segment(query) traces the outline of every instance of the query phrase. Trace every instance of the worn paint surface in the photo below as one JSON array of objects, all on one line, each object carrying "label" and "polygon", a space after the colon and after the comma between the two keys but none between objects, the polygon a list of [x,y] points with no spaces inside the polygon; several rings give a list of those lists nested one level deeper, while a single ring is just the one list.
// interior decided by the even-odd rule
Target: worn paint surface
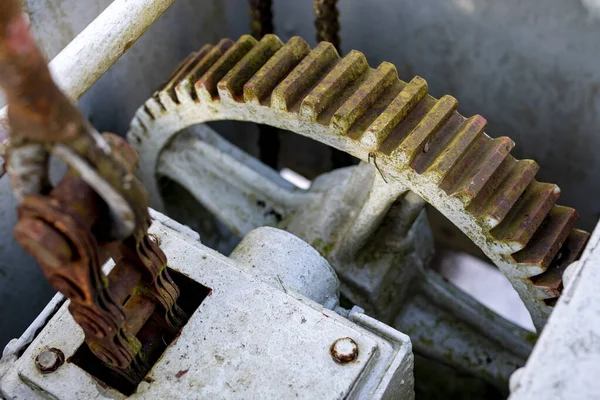
[{"label": "worn paint surface", "polygon": [[[436,208],[464,232],[508,277],[528,308],[537,328],[541,329],[551,310],[552,299],[560,296],[560,285],[536,285],[530,278],[555,270],[551,263],[561,263],[563,256],[572,261],[578,257],[585,243],[577,240],[584,232],[573,229],[577,217],[574,210],[554,205],[559,191],[556,185],[541,183],[524,173],[531,163],[519,163],[509,153],[514,144],[507,138],[492,139],[483,132],[486,123],[478,116],[467,119],[456,112],[457,101],[448,95],[438,100],[398,79],[394,67],[363,70],[362,74],[344,74],[348,64],[340,60],[333,46],[323,42],[300,60],[292,56],[299,39],[295,39],[281,49],[282,57],[272,56],[278,63],[269,63],[251,50],[255,45],[250,36],[242,36],[238,42],[227,50],[200,78],[180,75],[168,84],[175,87],[175,99],[165,91],[159,91],[139,109],[132,123],[129,139],[136,145],[142,157],[144,180],[152,196],[157,200],[158,192],[154,175],[160,149],[181,129],[202,122],[224,119],[258,122],[293,131],[347,152],[367,162],[376,157],[379,168],[388,179],[410,189]],[[258,80],[269,94],[267,102],[257,103],[255,94],[243,99],[226,84],[217,84],[225,75],[227,80],[236,79],[239,85]],[[249,64],[252,59],[265,64],[255,79],[236,63]],[[278,66],[284,60],[294,68],[285,75]],[[468,207],[475,199],[480,203],[477,213]],[[411,107],[396,108],[395,98],[401,103],[407,101]],[[154,140],[146,147],[144,138],[153,134]],[[362,138],[367,134],[377,139],[365,142]],[[512,167],[507,173],[500,168],[507,164]],[[514,184],[525,177],[529,176],[529,182]],[[367,147],[364,143],[377,143],[378,147]],[[400,115],[390,119],[385,113]],[[328,116],[314,119],[315,114]],[[331,90],[338,96],[327,96]],[[504,179],[496,179],[504,173]]]},{"label": "worn paint surface", "polygon": [[[171,397],[175,392],[181,397],[221,397],[245,399],[278,398],[323,399],[351,398],[394,399],[410,400],[414,399],[411,344],[408,337],[359,311],[346,318],[291,290],[286,292],[245,272],[249,268],[202,245],[177,223],[153,212],[157,220],[166,221],[176,230],[157,222],[150,229],[157,236],[174,268],[213,290],[138,388],[130,399]],[[112,388],[100,386],[95,380],[72,363],[66,363],[55,374],[41,375],[35,367],[35,356],[47,346],[58,348],[69,358],[82,343],[83,336],[64,305],[42,331],[20,359],[12,363],[0,382],[0,388],[7,397],[39,398],[52,396],[56,398],[104,398],[125,399],[123,395]],[[360,348],[355,361],[344,365],[337,364],[331,357],[330,346],[336,339],[351,336]]]},{"label": "worn paint surface", "polygon": [[[162,151],[156,169],[158,175],[169,177],[187,189],[206,210],[201,217],[197,212],[180,220],[186,224],[217,219],[239,237],[256,236],[263,226],[274,226],[289,231],[313,246],[329,261],[336,271],[341,283],[340,291],[347,300],[364,308],[369,315],[394,325],[396,329],[414,334],[415,348],[419,353],[426,352],[428,358],[470,373],[484,379],[502,390],[511,372],[524,361],[531,348],[530,333],[508,323],[435,275],[423,271],[433,252],[433,245],[423,208],[424,200],[394,182],[387,183],[372,164],[363,163],[358,166],[341,169],[317,177],[308,190],[298,190],[274,171],[226,141],[206,125],[198,125],[174,138]],[[286,271],[289,267],[301,275],[288,286],[303,288],[313,280],[298,260],[287,261],[285,267],[280,266],[279,260],[288,260],[295,253],[274,241],[257,249],[240,244],[231,257],[243,250],[243,254],[272,252],[272,259],[262,267],[253,267],[256,263],[250,261],[248,269],[252,274],[273,276],[272,270]],[[144,145],[146,149],[159,150],[164,137],[159,130],[152,130]],[[169,209],[180,208],[182,204],[180,197],[169,197]],[[418,300],[423,296],[438,300],[432,305],[424,304]],[[272,278],[272,284],[278,287],[289,285],[284,280]],[[439,329],[431,329],[425,320],[440,321]],[[312,289],[301,289],[310,298],[317,286],[309,284]],[[435,338],[437,345],[426,348],[417,344],[423,342],[434,343]],[[446,357],[450,351],[454,355],[451,361]],[[319,281],[330,274],[322,273]],[[158,205],[160,198],[153,198]]]},{"label": "worn paint surface", "polygon": [[598,367],[600,363],[600,344],[599,327],[600,303],[598,299],[598,286],[600,282],[599,258],[600,230],[598,226],[590,239],[590,244],[577,264],[555,309],[539,339],[525,367],[511,377],[511,400],[546,399],[596,399],[600,390],[600,383],[598,379]]}]

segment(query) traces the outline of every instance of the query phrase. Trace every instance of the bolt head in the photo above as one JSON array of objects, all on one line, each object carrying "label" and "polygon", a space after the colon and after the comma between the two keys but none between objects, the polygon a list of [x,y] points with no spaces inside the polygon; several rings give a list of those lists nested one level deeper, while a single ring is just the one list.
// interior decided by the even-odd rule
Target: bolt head
[{"label": "bolt head", "polygon": [[43,374],[47,374],[51,373],[55,371],[63,364],[65,359],[64,354],[61,350],[55,348],[51,348],[42,351],[36,358],[36,366],[39,371]]},{"label": "bolt head", "polygon": [[332,345],[330,349],[331,354],[334,361],[340,364],[344,364],[349,363],[353,361],[358,357],[359,351],[357,343],[353,339],[348,337],[344,337],[336,340]]}]

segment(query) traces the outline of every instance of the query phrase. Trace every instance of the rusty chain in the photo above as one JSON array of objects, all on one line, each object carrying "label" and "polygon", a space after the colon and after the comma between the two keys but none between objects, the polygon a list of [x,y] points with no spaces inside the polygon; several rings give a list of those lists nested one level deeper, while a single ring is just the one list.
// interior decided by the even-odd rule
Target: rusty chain
[{"label": "rusty chain", "polygon": [[[18,0],[10,0],[0,3],[0,84],[7,97],[11,145],[8,162],[8,171],[13,189],[19,200],[19,220],[14,233],[18,242],[35,257],[52,286],[70,299],[69,310],[84,332],[87,345],[97,357],[126,376],[136,376],[140,370],[142,345],[135,335],[151,317],[162,319],[166,328],[176,333],[182,326],[186,317],[177,304],[179,290],[168,274],[166,257],[155,239],[148,234],[149,219],[147,193],[134,173],[138,156],[121,137],[110,134],[100,135],[52,81],[46,61],[32,39]],[[51,154],[64,160],[70,168],[68,174],[53,188],[48,178],[48,161]],[[108,276],[103,275],[102,267],[110,255],[117,263]]]},{"label": "rusty chain", "polygon": [[[337,0],[315,0],[313,8],[316,17],[315,22],[317,33],[316,38],[318,42],[325,41],[331,42],[340,52],[340,44],[339,32],[340,26],[338,18]],[[274,34],[274,28],[272,6],[272,0],[249,0],[250,25],[252,36],[259,40],[267,34]],[[279,161],[279,154],[281,146],[278,134],[278,129],[267,125],[259,124],[259,138],[260,160],[270,167],[277,170]],[[349,155],[331,147],[331,161],[332,169],[341,168],[354,164],[354,160]]]},{"label": "rusty chain", "polygon": [[273,23],[272,0],[249,0],[249,9],[251,20],[251,32],[254,37],[260,40],[264,35],[273,33],[274,29]]},{"label": "rusty chain", "polygon": [[[272,0],[248,0],[251,20],[250,24],[252,36],[259,40],[265,35],[274,33],[272,5]],[[278,169],[280,146],[279,130],[268,125],[258,124],[259,133],[258,142],[258,146],[260,153],[259,157],[262,162],[274,169]]]},{"label": "rusty chain", "polygon": [[337,7],[337,0],[315,0],[313,9],[316,17],[315,22],[315,26],[317,33],[316,38],[318,42],[326,41],[332,43],[339,52],[341,42],[339,34],[340,27],[339,18],[339,13]]}]

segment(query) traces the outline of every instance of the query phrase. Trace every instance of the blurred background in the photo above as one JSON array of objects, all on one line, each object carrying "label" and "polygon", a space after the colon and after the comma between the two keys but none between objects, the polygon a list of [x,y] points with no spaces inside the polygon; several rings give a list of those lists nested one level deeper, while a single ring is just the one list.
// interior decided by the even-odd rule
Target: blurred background
[{"label": "blurred background", "polygon": [[[372,67],[386,60],[396,65],[401,79],[407,81],[417,74],[428,81],[431,94],[436,97],[449,93],[459,100],[459,111],[466,116],[481,114],[488,120],[487,133],[491,136],[510,136],[516,143],[514,157],[535,159],[542,167],[536,179],[558,184],[563,189],[559,203],[577,208],[581,216],[579,228],[592,230],[600,215],[600,206],[595,195],[600,188],[593,183],[600,171],[593,149],[600,143],[600,49],[600,0],[368,0],[341,0],[339,5],[343,54],[353,49],[364,52]],[[178,0],[161,18],[80,100],[80,106],[98,130],[125,134],[134,112],[164,81],[183,58],[206,43],[215,43],[223,37],[237,38],[250,31],[247,0]],[[20,335],[53,295],[38,266],[13,240],[12,229],[16,220],[14,200],[6,176],[0,180],[0,231],[5,232],[0,242],[0,346]],[[533,329],[528,314],[505,278],[486,263],[483,256],[461,233],[431,209],[429,215],[440,251],[434,265],[448,278],[500,314],[525,327]],[[33,31],[50,60],[110,4],[112,0],[25,0]],[[307,139],[282,133],[278,168],[297,172],[300,177],[287,173],[300,185],[331,168],[330,150]],[[311,0],[273,0],[275,32],[284,41],[297,34],[315,45],[314,17]],[[258,131],[254,124],[241,125],[220,125],[225,136],[251,154],[258,154]]]}]

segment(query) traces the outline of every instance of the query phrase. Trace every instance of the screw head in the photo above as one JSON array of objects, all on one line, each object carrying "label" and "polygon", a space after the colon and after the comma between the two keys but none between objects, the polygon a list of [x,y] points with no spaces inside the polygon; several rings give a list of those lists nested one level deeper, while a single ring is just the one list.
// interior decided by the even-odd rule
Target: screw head
[{"label": "screw head", "polygon": [[344,337],[336,340],[332,345],[330,351],[334,361],[340,364],[344,364],[349,363],[353,361],[358,357],[359,351],[357,343],[353,339],[348,337]]},{"label": "screw head", "polygon": [[60,350],[55,348],[50,348],[42,351],[36,358],[36,366],[39,371],[43,374],[47,374],[51,373],[55,371],[64,363],[65,359],[64,353]]}]

